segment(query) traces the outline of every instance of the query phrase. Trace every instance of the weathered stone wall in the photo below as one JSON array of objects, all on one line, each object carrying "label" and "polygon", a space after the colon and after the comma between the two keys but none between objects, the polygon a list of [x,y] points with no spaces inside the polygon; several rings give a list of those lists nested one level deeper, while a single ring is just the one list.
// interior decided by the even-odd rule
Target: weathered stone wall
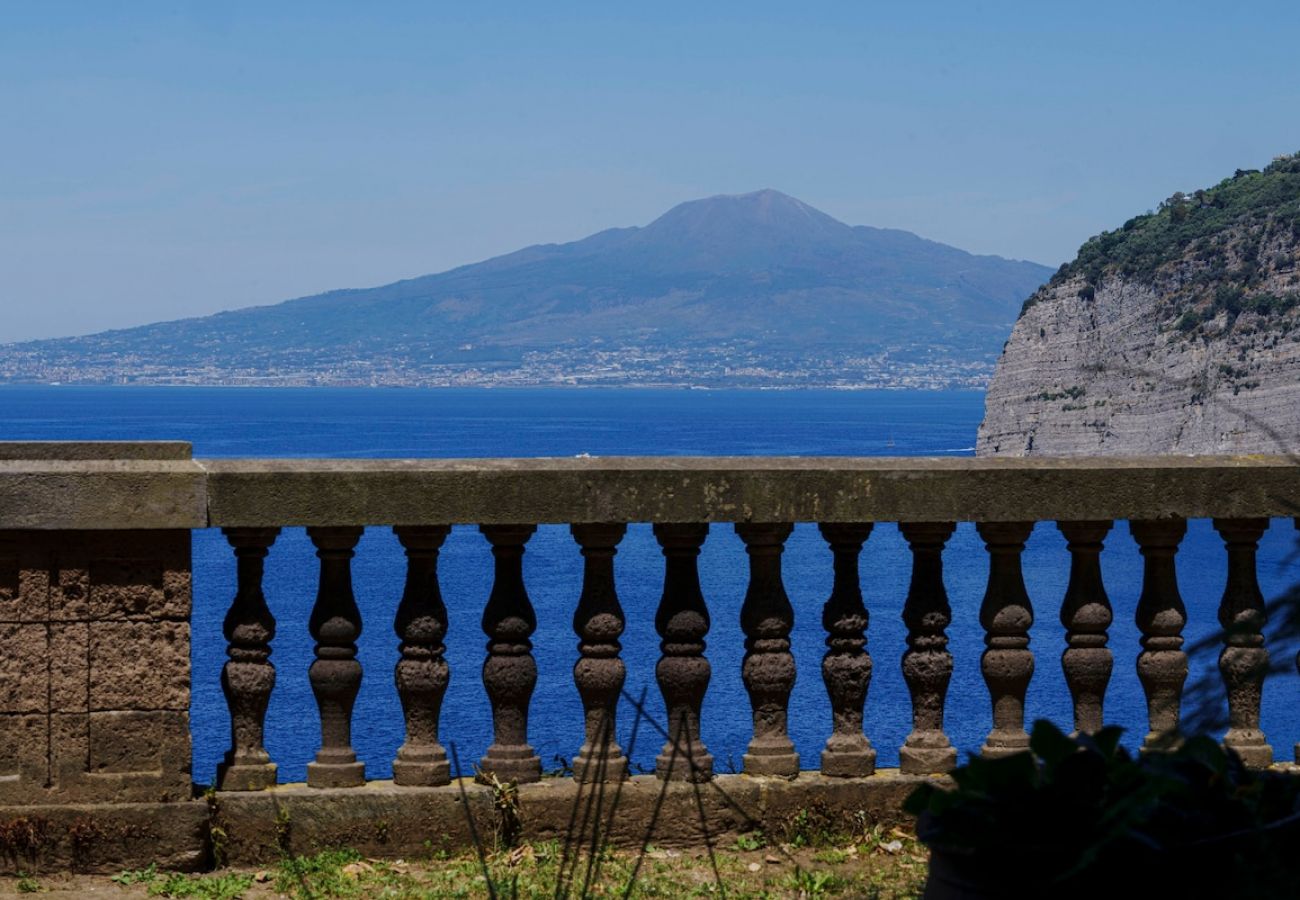
[{"label": "weathered stone wall", "polygon": [[0,805],[59,802],[134,802],[187,800],[191,797],[189,721],[190,683],[190,532],[181,530],[102,532],[0,531]]}]

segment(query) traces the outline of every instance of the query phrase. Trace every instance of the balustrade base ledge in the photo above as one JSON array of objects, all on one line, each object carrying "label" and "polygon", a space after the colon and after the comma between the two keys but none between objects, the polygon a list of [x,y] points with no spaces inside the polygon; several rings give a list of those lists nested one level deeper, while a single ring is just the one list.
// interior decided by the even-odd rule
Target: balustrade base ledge
[{"label": "balustrade base ledge", "polygon": [[[375,780],[355,788],[316,788],[292,783],[260,791],[219,791],[184,803],[0,806],[0,826],[22,818],[37,822],[47,836],[33,856],[0,852],[0,875],[17,871],[110,873],[156,864],[162,869],[194,871],[212,867],[216,858],[235,866],[271,865],[287,853],[313,853],[326,848],[352,848],[371,858],[420,858],[436,851],[467,851],[478,841],[493,848],[501,825],[492,789],[466,779],[439,787],[408,787]],[[517,788],[521,841],[565,841],[567,836],[589,845],[592,833],[570,834],[574,821],[599,821],[603,840],[615,847],[635,851],[648,840],[661,847],[690,848],[758,829],[779,835],[803,810],[832,822],[846,822],[861,811],[872,821],[891,826],[911,821],[901,805],[917,784],[943,776],[904,776],[896,770],[880,770],[866,778],[827,777],[815,772],[802,772],[795,780],[723,774],[706,783],[662,782],[653,775],[635,775],[620,783],[580,784],[571,778],[549,778]],[[575,818],[572,812],[586,810],[590,799],[592,816]]]},{"label": "balustrade base ledge", "polygon": [[163,870],[193,872],[212,868],[211,812],[207,803],[200,799],[184,802],[77,804],[49,804],[18,806],[0,806],[0,834],[9,833],[11,825],[30,825],[15,830],[26,833],[23,846],[0,846],[0,874],[72,872],[89,873],[113,873],[154,864]]},{"label": "balustrade base ledge", "polygon": [[[590,819],[600,821],[604,839],[612,846],[633,851],[649,840],[661,847],[687,848],[761,828],[777,834],[804,809],[843,823],[860,810],[876,822],[892,825],[911,822],[901,805],[917,784],[936,776],[905,776],[894,770],[880,770],[869,778],[829,778],[815,772],[802,772],[796,780],[720,774],[708,783],[664,782],[652,775],[635,775],[620,783],[580,784],[571,778],[547,778],[517,787],[521,842],[565,841],[567,836],[589,844],[591,833],[569,835],[575,808],[583,812],[592,798]],[[500,826],[492,789],[467,779],[444,786],[423,788],[401,787],[386,781],[369,781],[363,788],[324,790],[286,784],[265,792],[216,793],[216,806],[225,838],[224,852],[231,865],[260,865],[274,862],[283,852],[313,852],[324,847],[350,847],[368,856],[411,858],[442,850],[453,852],[472,848],[476,838],[491,848]]]}]

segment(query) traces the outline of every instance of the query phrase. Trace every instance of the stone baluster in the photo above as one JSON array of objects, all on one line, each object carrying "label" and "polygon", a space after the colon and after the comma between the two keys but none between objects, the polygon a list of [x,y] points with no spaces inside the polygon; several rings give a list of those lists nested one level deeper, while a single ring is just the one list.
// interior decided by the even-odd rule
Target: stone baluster
[{"label": "stone baluster", "polygon": [[793,527],[790,523],[739,523],[734,528],[744,542],[749,560],[749,581],[741,612],[742,629],[746,636],[742,675],[750,699],[753,717],[753,737],[742,760],[745,774],[794,778],[799,773],[799,758],[787,733],[788,703],[796,678],[795,660],[790,650],[789,636],[793,626],[794,612],[783,585],[781,574],[781,557],[783,546]]},{"label": "stone baluster", "polygon": [[584,576],[581,594],[572,624],[580,640],[578,646],[580,657],[574,668],[574,679],[584,706],[585,740],[573,762],[574,778],[582,783],[623,781],[627,775],[628,761],[616,740],[615,727],[617,705],[626,677],[625,665],[619,656],[621,646],[619,639],[625,628],[624,614],[617,595],[613,561],[619,544],[626,532],[626,524],[574,524],[570,528],[584,558]]},{"label": "stone baluster", "polygon": [[227,654],[229,658],[222,669],[221,682],[231,717],[231,747],[218,767],[218,787],[225,791],[248,791],[264,789],[275,785],[277,769],[264,747],[264,721],[276,678],[275,666],[270,662],[271,642],[275,634],[275,620],[267,605],[262,587],[265,559],[279,532],[279,528],[227,528],[223,532],[233,549],[237,562],[237,592],[223,624],[223,633],[228,642]]},{"label": "stone baluster", "polygon": [[1182,692],[1188,673],[1188,658],[1182,648],[1186,611],[1177,586],[1175,557],[1179,543],[1186,532],[1186,522],[1182,519],[1131,520],[1130,529],[1144,558],[1144,579],[1136,613],[1136,623],[1142,634],[1140,641],[1143,649],[1137,659],[1137,671],[1147,700],[1149,729],[1143,743],[1143,750],[1170,748],[1179,741],[1178,729]]},{"label": "stone baluster", "polygon": [[661,639],[661,657],[656,667],[656,678],[664,699],[667,716],[668,738],[655,762],[657,778],[703,782],[713,777],[713,760],[700,737],[700,710],[711,676],[711,667],[704,654],[710,619],[699,583],[697,557],[710,529],[707,524],[655,524],[654,533],[665,558],[665,579],[662,597],[656,613],[656,629]]},{"label": "stone baluster", "polygon": [[955,528],[954,523],[901,523],[899,527],[912,552],[911,580],[902,616],[908,629],[907,650],[902,657],[902,669],[912,700],[913,727],[900,751],[900,770],[905,774],[926,774],[947,772],[956,765],[956,752],[943,730],[944,704],[954,664],[945,630],[951,621],[951,611],[943,581],[942,550]]},{"label": "stone baluster", "polygon": [[526,783],[540,780],[541,761],[527,740],[529,704],[537,681],[537,671],[530,638],[536,627],[535,614],[525,588],[522,572],[524,545],[537,528],[533,525],[493,525],[480,528],[491,545],[495,563],[494,583],[482,617],[482,628],[489,638],[482,676],[492,708],[495,739],[480,763],[480,768],[504,781]]},{"label": "stone baluster", "polygon": [[355,547],[363,532],[362,527],[309,527],[308,534],[316,548],[320,564],[319,589],[309,622],[310,634],[316,642],[315,659],[308,672],[321,719],[321,746],[314,761],[307,765],[308,786],[322,788],[359,786],[364,783],[364,764],[357,760],[351,745],[351,722],[353,707],[362,679],[362,667],[356,659],[357,651],[356,641],[362,630],[361,616],[352,590],[351,565]]},{"label": "stone baluster", "polygon": [[985,631],[986,649],[981,657],[981,669],[991,697],[993,725],[981,749],[982,755],[993,759],[1029,749],[1029,737],[1024,728],[1025,697],[1034,669],[1034,657],[1029,648],[1029,630],[1033,621],[1032,607],[1023,581],[1021,556],[1034,522],[981,522],[976,526],[989,554],[990,565],[987,585],[980,612],[980,622]]},{"label": "stone baluster", "polygon": [[1066,630],[1066,648],[1062,656],[1062,666],[1073,701],[1075,732],[1082,734],[1093,734],[1102,728],[1104,696],[1112,673],[1113,655],[1108,646],[1108,630],[1113,618],[1112,609],[1102,579],[1100,559],[1104,538],[1113,525],[1108,521],[1058,522],[1058,528],[1066,539],[1071,557],[1070,576],[1059,619]]},{"label": "stone baluster", "polygon": [[439,552],[450,530],[449,525],[435,526],[397,526],[394,531],[405,550],[407,565],[405,586],[393,625],[399,640],[400,659],[395,667],[394,677],[405,720],[406,739],[397,752],[393,765],[393,781],[399,785],[422,786],[444,785],[450,783],[450,767],[445,750],[439,741],[439,721],[442,702],[449,683],[449,668],[444,656],[447,613],[440,591],[437,572]]},{"label": "stone baluster", "polygon": [[833,554],[834,580],[831,593],[822,610],[822,624],[827,633],[827,650],[822,663],[822,672],[832,709],[832,732],[821,755],[821,771],[824,776],[862,777],[874,774],[876,754],[863,730],[864,707],[874,666],[866,647],[869,616],[862,597],[859,574],[859,558],[863,545],[872,531],[872,523],[851,524],[827,523],[819,527]]},{"label": "stone baluster", "polygon": [[1223,743],[1239,754],[1246,765],[1259,768],[1271,766],[1274,754],[1260,727],[1261,695],[1270,657],[1264,646],[1263,628],[1266,622],[1265,603],[1257,580],[1256,555],[1258,542],[1268,526],[1267,518],[1244,518],[1240,519],[1215,519],[1213,525],[1225,542],[1227,553],[1227,580],[1218,615],[1218,619],[1224,631],[1224,647],[1219,658],[1219,668],[1225,684],[1229,709],[1229,727]]}]

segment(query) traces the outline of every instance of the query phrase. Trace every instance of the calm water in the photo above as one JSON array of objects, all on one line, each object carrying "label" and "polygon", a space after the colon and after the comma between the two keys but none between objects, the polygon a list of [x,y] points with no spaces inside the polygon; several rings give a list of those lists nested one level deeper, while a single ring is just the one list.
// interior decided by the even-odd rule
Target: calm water
[{"label": "calm water", "polygon": [[[977,392],[412,390],[4,387],[0,389],[0,439],[186,439],[200,456],[427,457],[618,455],[971,455],[983,400]],[[571,619],[581,580],[581,559],[565,526],[546,526],[529,542],[524,575],[540,622],[533,641],[540,675],[529,732],[547,768],[573,755],[581,740],[581,708],[570,674],[577,654]],[[270,553],[265,590],[279,626],[273,656],[279,675],[268,718],[267,744],[284,780],[301,780],[320,736],[306,671],[312,656],[306,624],[315,592],[314,552],[302,529],[286,529]],[[385,777],[403,733],[392,677],[397,648],[391,625],[404,574],[400,548],[389,531],[369,529],[358,547],[353,580],[366,627],[359,643],[365,675],[356,710],[354,742],[372,777]],[[439,572],[451,622],[447,641],[452,680],[443,712],[443,743],[456,745],[463,764],[479,758],[490,741],[489,706],[478,674],[486,643],[478,622],[490,587],[491,559],[486,543],[473,527],[458,527],[447,540]],[[704,737],[723,771],[738,764],[751,730],[739,665],[744,650],[738,621],[746,574],[744,549],[729,526],[715,526],[701,557],[701,578],[713,620],[708,651],[714,674],[704,708]],[[894,524],[883,524],[870,537],[863,556],[863,588],[871,614],[870,646],[876,665],[868,702],[867,729],[884,765],[893,765],[910,723],[908,696],[899,667],[905,633],[900,617],[909,571],[909,554]],[[218,681],[225,650],[220,625],[234,590],[234,562],[219,532],[198,532],[194,541],[195,585],[193,715],[195,779],[207,782],[228,742],[228,719]],[[787,545],[784,579],[797,615],[792,641],[800,673],[791,702],[791,730],[805,768],[815,768],[830,723],[819,667],[824,648],[819,612],[830,586],[830,554],[812,525],[799,525]],[[976,620],[988,567],[973,525],[962,524],[948,546],[945,577],[955,615],[950,634],[956,667],[948,701],[948,732],[960,750],[976,749],[990,725],[989,702],[978,667],[983,635]],[[1031,636],[1038,667],[1028,695],[1029,715],[1069,723],[1069,699],[1058,661],[1065,637],[1057,619],[1068,568],[1064,542],[1050,522],[1037,526],[1023,560],[1037,619]],[[630,695],[645,694],[647,715],[663,721],[653,670],[659,652],[652,619],[662,585],[662,560],[648,526],[634,525],[620,548],[617,573],[628,622],[623,642]],[[1134,669],[1138,633],[1132,623],[1141,580],[1140,558],[1124,524],[1118,523],[1104,555],[1105,578],[1116,612],[1110,640],[1117,658],[1106,712],[1136,737],[1145,730],[1145,709]],[[1224,580],[1223,549],[1207,522],[1193,522],[1179,558],[1179,576],[1189,611],[1188,642],[1212,632]],[[1300,737],[1300,678],[1289,671],[1266,684],[1264,727],[1281,758]],[[1293,528],[1280,520],[1265,534],[1259,568],[1266,596],[1277,596],[1297,574]],[[630,754],[635,767],[651,767],[662,738],[645,724]],[[620,711],[620,740],[627,746],[635,715],[628,707]],[[1192,678],[1212,671],[1216,652],[1194,658]]]}]

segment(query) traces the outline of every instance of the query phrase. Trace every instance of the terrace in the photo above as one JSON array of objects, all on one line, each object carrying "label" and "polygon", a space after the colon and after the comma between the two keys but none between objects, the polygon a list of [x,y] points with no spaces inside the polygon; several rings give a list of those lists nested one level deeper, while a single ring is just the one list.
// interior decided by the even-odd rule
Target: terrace
[{"label": "terrace", "polygon": [[[103,871],[151,863],[198,869],[215,859],[256,865],[283,852],[344,843],[375,855],[407,856],[429,846],[464,847],[502,827],[504,784],[518,785],[508,813],[529,840],[597,831],[615,845],[690,844],[765,826],[802,807],[892,820],[915,783],[947,772],[958,760],[943,720],[953,661],[946,632],[953,616],[943,579],[944,547],[958,522],[973,522],[988,554],[989,581],[978,613],[987,644],[980,661],[992,717],[982,753],[1003,756],[1026,748],[1025,695],[1036,666],[1054,665],[1030,648],[1031,609],[1020,557],[1033,524],[1052,521],[1067,541],[1068,590],[1038,616],[1059,612],[1074,730],[1096,730],[1114,667],[1136,665],[1147,704],[1150,748],[1175,739],[1188,666],[1175,564],[1188,519],[1210,519],[1222,540],[1224,645],[1219,665],[1231,710],[1225,741],[1252,767],[1276,764],[1272,742],[1300,739],[1260,729],[1262,687],[1268,663],[1255,551],[1268,522],[1300,511],[1300,464],[1283,457],[1085,459],[687,458],[436,460],[193,460],[188,444],[14,444],[0,444],[0,821],[41,822],[27,844],[3,849],[40,856],[45,864]],[[581,653],[573,675],[586,720],[572,735],[573,776],[545,779],[527,727],[538,674],[530,638],[537,624],[520,560],[539,525],[568,525],[584,576],[571,610]],[[265,717],[277,678],[270,643],[277,629],[262,588],[268,553],[285,528],[305,528],[319,559],[319,588],[307,633],[290,638],[316,644],[309,678],[322,740],[303,784],[279,784],[277,762],[265,749]],[[387,781],[368,780],[353,748],[352,721],[364,667],[355,645],[363,623],[353,589],[353,551],[366,528],[394,529],[406,555],[405,590],[391,622],[400,650],[395,675],[406,735]],[[476,526],[492,548],[493,571],[483,571],[484,681],[495,737],[477,761],[480,781],[457,776],[440,710],[449,676],[444,650],[449,618],[438,585],[439,551],[452,526]],[[628,524],[649,523],[663,556],[663,591],[653,619],[662,643],[655,674],[667,716],[653,773],[632,775],[614,720],[626,678],[619,640],[628,619],[616,590],[616,554]],[[229,543],[238,586],[224,623],[229,658],[221,677],[232,724],[214,789],[201,795],[191,779],[191,534],[219,527]],[[749,571],[740,618],[746,649],[741,673],[754,720],[748,746],[712,746],[700,712],[711,682],[709,601],[701,589],[696,558],[712,530],[733,529],[745,546]],[[820,759],[800,758],[789,736],[790,699],[797,672],[790,639],[795,613],[782,577],[782,551],[794,523],[816,523],[829,551],[834,587],[820,612],[828,649],[820,663],[831,712]],[[858,561],[876,523],[897,523],[910,551],[904,645],[871,644]],[[1136,646],[1108,646],[1113,611],[1102,584],[1100,554],[1116,520],[1124,520],[1144,559]],[[911,704],[889,712],[912,723],[894,769],[882,769],[862,722],[873,666],[901,666]],[[741,754],[741,772],[727,775],[714,762],[722,754]]]}]

